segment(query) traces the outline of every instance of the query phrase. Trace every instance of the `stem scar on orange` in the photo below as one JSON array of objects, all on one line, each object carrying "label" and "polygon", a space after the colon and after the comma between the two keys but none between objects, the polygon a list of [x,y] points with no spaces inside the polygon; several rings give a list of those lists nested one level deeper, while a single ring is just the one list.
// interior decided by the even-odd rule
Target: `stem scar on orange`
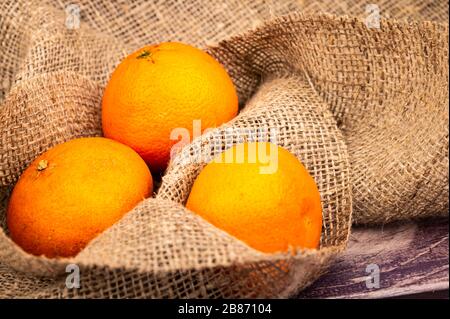
[{"label": "stem scar on orange", "polygon": [[57,145],[35,159],[23,173],[14,188],[9,201],[7,211],[7,224],[12,239],[27,252],[36,255],[45,255],[49,257],[67,257],[74,256],[86,246],[88,242],[116,222],[139,202],[151,195],[153,186],[152,177],[146,163],[129,147],[109,139],[97,137],[98,138],[81,138]]},{"label": "stem scar on orange", "polygon": [[299,160],[292,154],[286,150],[272,143],[246,143],[235,145],[218,156],[201,171],[194,183],[187,201],[186,207],[199,215],[217,227],[225,231],[254,248],[263,252],[270,253],[292,250],[299,248],[318,248],[322,230],[322,212],[320,194],[314,180]]},{"label": "stem scar on orange", "polygon": [[102,103],[102,125],[104,135],[129,146],[141,155],[154,173],[163,171],[169,162],[171,148],[177,141],[170,139],[171,131],[178,128],[188,129],[192,137],[194,120],[201,120],[202,129],[216,127],[232,119],[238,113],[238,97],[232,81],[223,66],[207,53],[189,45],[173,42],[167,42],[141,48],[124,59],[113,72],[104,92]]}]

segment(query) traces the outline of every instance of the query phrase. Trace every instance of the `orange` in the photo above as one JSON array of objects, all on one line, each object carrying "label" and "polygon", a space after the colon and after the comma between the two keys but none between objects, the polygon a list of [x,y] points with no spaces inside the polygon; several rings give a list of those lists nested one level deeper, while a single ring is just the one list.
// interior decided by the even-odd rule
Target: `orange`
[{"label": "orange", "polygon": [[292,250],[299,248],[318,248],[321,236],[322,222],[322,214],[320,194],[314,180],[299,160],[287,150],[270,143],[245,143],[236,145],[219,155],[201,171],[194,183],[186,205],[188,209],[196,213],[217,227],[225,231],[254,248],[263,252],[269,253]]},{"label": "orange", "polygon": [[141,48],[124,59],[114,71],[105,89],[102,102],[102,122],[104,135],[134,148],[149,165],[153,173],[165,170],[170,158],[171,149],[179,137],[175,136],[171,140],[171,131],[176,128],[185,128],[192,136],[193,130],[193,120],[201,120],[202,129],[215,127],[235,117],[238,111],[238,97],[232,82],[225,69],[213,58],[205,52],[194,47],[182,43],[168,42]]},{"label": "orange", "polygon": [[97,137],[76,139],[56,146],[36,158],[24,172],[13,189],[7,209],[7,223],[12,239],[27,252],[36,255],[45,255],[49,257],[67,257],[75,255],[86,246],[88,242],[116,222],[139,202],[150,195],[152,191],[152,177],[146,164],[131,148],[109,139]]}]

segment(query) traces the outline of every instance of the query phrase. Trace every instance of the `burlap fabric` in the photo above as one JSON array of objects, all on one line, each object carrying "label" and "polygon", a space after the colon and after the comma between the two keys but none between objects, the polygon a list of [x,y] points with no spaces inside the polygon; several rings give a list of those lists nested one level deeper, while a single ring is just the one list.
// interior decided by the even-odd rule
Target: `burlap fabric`
[{"label": "burlap fabric", "polygon": [[[68,5],[59,2],[3,2],[0,8],[0,70],[3,100],[0,109],[0,181],[1,187],[0,276],[0,297],[286,297],[307,286],[323,272],[335,255],[344,249],[349,233],[352,205],[357,223],[380,223],[397,219],[448,214],[448,22],[442,23],[446,6],[410,4],[417,9],[408,17],[439,22],[404,22],[383,19],[379,28],[368,28],[360,17],[338,17],[315,13],[322,10],[340,14],[339,10],[323,1],[322,7],[307,2],[285,1],[235,1],[223,3],[170,1],[157,3],[141,1],[111,3],[107,1],[79,2],[81,24],[67,18]],[[237,118],[185,147],[172,162],[155,197],[141,203],[118,223],[97,238],[74,259],[50,260],[27,255],[8,238],[3,216],[8,194],[21,172],[33,158],[55,144],[77,137],[101,135],[100,106],[102,89],[115,65],[128,53],[144,44],[169,40],[183,41],[205,48],[227,68],[238,90],[242,110]],[[322,196],[324,221],[320,250],[268,255],[255,251],[186,210],[183,206],[195,177],[212,155],[229,146],[229,141],[270,140],[271,134],[253,134],[261,127],[276,131],[276,142],[299,157],[317,181]],[[76,263],[81,269],[81,289],[65,288],[64,269],[68,263]],[[361,16],[363,6],[354,4],[352,15]],[[281,18],[273,18],[301,8],[307,13],[292,13]],[[201,154],[202,161],[190,161],[197,154]],[[389,6],[389,12],[404,12]]]},{"label": "burlap fabric", "polygon": [[298,0],[301,11],[308,14],[321,13],[328,13],[338,15],[347,15],[356,16],[366,19],[374,10],[378,10],[381,16],[386,19],[391,19],[407,21],[431,21],[444,23],[448,23],[448,1],[427,1],[405,0],[398,0],[394,1],[390,0],[366,1],[362,0],[350,0],[344,1],[322,0],[318,1],[310,0]]}]

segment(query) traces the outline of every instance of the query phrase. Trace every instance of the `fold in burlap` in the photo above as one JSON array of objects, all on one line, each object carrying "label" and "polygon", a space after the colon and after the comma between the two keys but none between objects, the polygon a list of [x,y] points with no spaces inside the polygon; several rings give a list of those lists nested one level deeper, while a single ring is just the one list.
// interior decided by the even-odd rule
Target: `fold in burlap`
[{"label": "fold in burlap", "polygon": [[[347,153],[343,139],[330,112],[317,95],[300,76],[292,74],[274,74],[274,78],[267,78],[236,119],[194,142],[179,153],[169,168],[155,198],[145,200],[119,222],[97,238],[74,259],[52,260],[34,257],[24,253],[3,234],[0,243],[2,262],[18,272],[32,274],[39,277],[52,275],[56,278],[44,282],[44,287],[33,285],[27,288],[13,289],[7,285],[8,289],[3,292],[9,296],[44,297],[286,297],[309,284],[323,272],[331,259],[344,248],[349,233],[351,208]],[[317,181],[323,203],[324,226],[320,251],[301,251],[294,255],[289,253],[269,255],[257,252],[188,211],[181,204],[185,202],[194,179],[205,164],[215,154],[206,146],[212,138],[218,151],[226,147],[226,142],[248,140],[270,140],[270,135],[256,135],[244,129],[259,127],[265,118],[269,127],[277,130],[277,142],[301,158]],[[68,289],[64,287],[64,266],[68,263],[75,263],[81,267],[81,289]],[[204,162],[193,162],[187,159],[194,149],[202,151]],[[84,93],[90,86],[80,87],[81,80],[63,82],[65,87],[71,84]],[[48,82],[38,89],[50,90],[55,87]],[[7,272],[1,279],[14,276]],[[217,139],[223,139],[223,145],[217,144]],[[77,106],[68,102],[64,107]],[[91,107],[99,108],[99,102]],[[320,143],[315,142],[320,137]]]},{"label": "fold in burlap", "polygon": [[[307,286],[321,274],[335,255],[344,249],[349,233],[352,203],[356,223],[377,223],[400,219],[448,214],[448,24],[382,20],[380,29],[368,28],[359,18],[294,14],[273,20],[255,30],[237,35],[271,17],[302,7],[295,0],[277,3],[229,1],[225,4],[165,2],[156,4],[140,1],[112,5],[107,1],[82,2],[82,22],[77,29],[67,29],[65,12],[56,3],[34,4],[32,11],[21,1],[1,4],[0,42],[9,44],[0,49],[5,58],[0,65],[4,99],[0,111],[0,191],[2,228],[0,232],[0,296],[25,297],[286,297]],[[76,137],[101,135],[99,114],[102,89],[115,65],[129,52],[147,43],[178,40],[204,47],[231,35],[236,36],[206,49],[227,68],[237,88],[242,109],[237,118],[186,146],[170,164],[155,198],[145,200],[118,223],[94,240],[74,259],[50,260],[26,254],[8,238],[4,215],[8,192],[29,162],[51,146]],[[267,127],[277,131],[277,143],[295,154],[305,165],[317,182],[322,197],[324,222],[320,250],[270,255],[257,252],[188,211],[183,206],[195,177],[214,153],[207,145],[221,141],[217,152],[230,146],[224,141],[269,140],[270,135],[252,135],[252,129]],[[65,288],[64,268],[67,263],[76,263],[81,268],[81,289]],[[430,5],[412,5],[421,17],[439,21],[443,8]],[[201,162],[188,161],[190,155],[201,152]],[[318,6],[302,4],[305,11],[315,12]],[[389,12],[401,12],[390,6]]]}]

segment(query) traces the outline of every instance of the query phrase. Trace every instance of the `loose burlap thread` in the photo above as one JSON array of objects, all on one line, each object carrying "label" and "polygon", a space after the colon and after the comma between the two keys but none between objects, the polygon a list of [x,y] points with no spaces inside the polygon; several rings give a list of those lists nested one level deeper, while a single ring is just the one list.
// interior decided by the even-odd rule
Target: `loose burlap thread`
[{"label": "loose burlap thread", "polygon": [[[352,206],[356,223],[381,223],[415,217],[448,216],[448,24],[442,23],[443,7],[410,2],[416,13],[408,16],[439,22],[405,22],[382,19],[380,29],[369,29],[360,18],[294,13],[263,24],[263,20],[299,9],[312,13],[319,8],[307,2],[228,1],[224,4],[189,2],[120,2],[114,5],[106,1],[80,1],[81,24],[75,29],[58,1],[30,4],[17,1],[4,3],[1,9],[0,38],[9,45],[0,48],[4,57],[0,69],[3,80],[0,135],[1,230],[0,235],[0,295],[7,297],[81,298],[160,297],[287,297],[306,287],[322,274],[335,256],[344,249],[349,235]],[[76,137],[101,135],[100,108],[102,89],[113,69],[127,53],[145,44],[168,40],[184,41],[205,48],[226,67],[238,90],[241,111],[237,118],[186,146],[171,163],[154,198],[143,201],[115,225],[95,239],[76,258],[51,260],[26,254],[9,239],[5,223],[5,209],[9,192],[22,171],[36,156],[54,145]],[[322,197],[324,222],[320,250],[268,255],[256,251],[183,208],[195,177],[214,154],[230,146],[226,141],[269,140],[269,135],[254,136],[254,130],[266,126],[277,132],[277,143],[295,154],[305,165],[317,182]],[[65,266],[70,263],[80,266],[81,289],[68,289],[65,284]],[[390,5],[388,10],[402,18],[408,15]],[[202,160],[193,162],[190,156],[200,152]],[[215,152],[207,146],[222,140]],[[323,3],[322,9],[335,7]],[[258,25],[258,29],[239,34]]]}]

